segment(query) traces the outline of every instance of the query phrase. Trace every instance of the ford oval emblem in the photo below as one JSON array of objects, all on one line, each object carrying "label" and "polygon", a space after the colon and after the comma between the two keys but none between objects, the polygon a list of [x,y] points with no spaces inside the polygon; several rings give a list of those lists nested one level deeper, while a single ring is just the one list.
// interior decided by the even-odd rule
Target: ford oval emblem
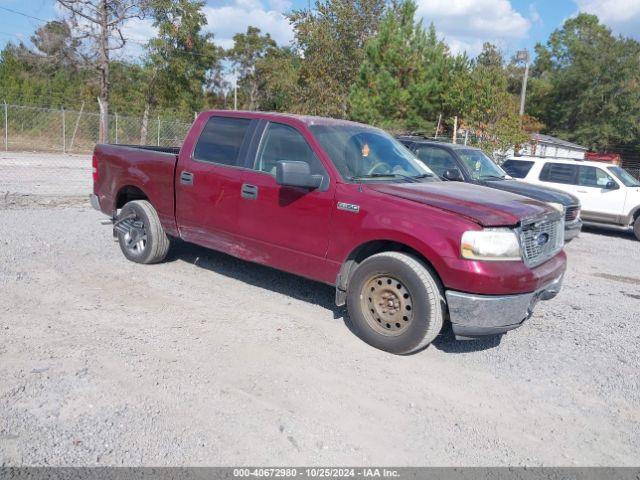
[{"label": "ford oval emblem", "polygon": [[541,246],[542,246],[548,243],[550,238],[548,233],[540,233],[535,237],[535,241],[536,245]]}]

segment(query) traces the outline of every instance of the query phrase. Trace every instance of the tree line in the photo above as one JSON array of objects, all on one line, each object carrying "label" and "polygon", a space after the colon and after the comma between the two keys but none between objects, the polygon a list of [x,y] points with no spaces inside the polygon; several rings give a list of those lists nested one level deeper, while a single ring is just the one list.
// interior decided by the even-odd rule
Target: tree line
[{"label": "tree line", "polygon": [[[518,112],[524,65],[515,58],[505,58],[498,47],[487,42],[477,57],[452,52],[433,26],[417,21],[415,0],[317,0],[313,9],[294,10],[287,15],[295,33],[292,45],[280,46],[267,34],[252,26],[234,36],[232,48],[224,49],[216,44],[214,34],[207,31],[203,0],[57,0],[66,16],[38,27],[29,44],[9,42],[0,54],[0,101],[78,109],[83,102],[94,106],[98,97],[103,110],[142,116],[142,138],[151,112],[163,112],[167,116],[191,121],[194,112],[209,108],[234,108],[279,111],[346,118],[371,123],[396,132],[420,132],[431,136],[456,124],[471,130],[495,149],[522,143],[531,131],[541,131],[600,150],[640,154],[640,42],[615,35],[595,17],[584,13],[569,19],[544,42],[537,45],[527,95],[526,116]],[[141,57],[126,61],[118,54],[129,40],[122,29],[134,17],[151,19],[158,34],[140,47]],[[237,92],[231,83],[230,76],[237,77]]]}]

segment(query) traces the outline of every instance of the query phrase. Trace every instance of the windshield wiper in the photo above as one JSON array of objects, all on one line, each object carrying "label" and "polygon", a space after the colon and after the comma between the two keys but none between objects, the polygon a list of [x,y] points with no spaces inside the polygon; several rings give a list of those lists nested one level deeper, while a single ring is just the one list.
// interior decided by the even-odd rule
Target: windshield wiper
[{"label": "windshield wiper", "polygon": [[492,179],[505,180],[506,178],[505,176],[489,175],[483,175],[479,177],[482,180],[488,179]]},{"label": "windshield wiper", "polygon": [[418,175],[409,177],[409,178],[418,179],[429,178],[433,178],[434,176],[433,174],[429,173],[425,173]]},{"label": "windshield wiper", "polygon": [[354,181],[372,178],[376,179],[379,178],[398,178],[406,180],[415,183],[419,183],[420,179],[431,177],[434,175],[427,173],[414,176],[410,176],[396,173],[373,173],[365,175],[358,175],[349,177],[349,180]]}]

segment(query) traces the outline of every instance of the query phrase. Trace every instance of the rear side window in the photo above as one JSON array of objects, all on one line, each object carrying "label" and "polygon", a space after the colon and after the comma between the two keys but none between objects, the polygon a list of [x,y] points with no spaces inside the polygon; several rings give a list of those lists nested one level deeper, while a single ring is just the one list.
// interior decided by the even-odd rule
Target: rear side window
[{"label": "rear side window", "polygon": [[529,172],[534,164],[534,162],[530,161],[508,160],[502,164],[502,168],[512,177],[521,179],[526,177]]},{"label": "rear side window", "polygon": [[574,165],[561,163],[546,163],[542,169],[539,178],[542,181],[556,183],[577,185],[577,175],[578,167]]},{"label": "rear side window", "polygon": [[447,151],[441,148],[428,146],[420,146],[415,152],[416,156],[429,168],[440,177],[444,176],[445,171],[450,170],[459,170],[455,161]]},{"label": "rear side window", "polygon": [[283,124],[275,123],[269,123],[262,139],[253,169],[275,175],[276,171],[276,166],[279,161],[300,161],[308,163],[312,174],[324,174],[324,169],[320,161],[316,156],[300,132],[292,127]]},{"label": "rear side window", "polygon": [[194,149],[194,159],[204,161],[226,165],[237,165],[238,155],[246,133],[251,122],[251,119],[218,117],[214,116],[209,119],[203,129]]}]

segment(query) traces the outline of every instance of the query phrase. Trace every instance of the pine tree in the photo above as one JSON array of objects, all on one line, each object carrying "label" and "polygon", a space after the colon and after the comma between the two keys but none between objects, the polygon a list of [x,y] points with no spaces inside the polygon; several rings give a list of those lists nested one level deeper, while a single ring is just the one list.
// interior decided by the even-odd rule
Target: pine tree
[{"label": "pine tree", "polygon": [[301,53],[299,75],[299,89],[300,95],[295,110],[302,113],[345,118],[349,116],[348,99],[350,88],[355,81],[364,56],[364,44],[377,33],[379,20],[385,10],[386,0],[317,0],[314,10],[304,10],[294,11],[289,17],[295,32],[295,49]]},{"label": "pine tree", "polygon": [[447,83],[453,63],[449,55],[446,45],[438,39],[433,25],[427,30],[414,19],[417,7],[413,0],[406,0],[388,9],[380,25],[378,35],[370,40],[366,47],[364,61],[357,81],[351,90],[350,99],[352,117],[358,120],[396,130],[420,130],[431,128],[433,120],[442,110],[447,90]]}]

